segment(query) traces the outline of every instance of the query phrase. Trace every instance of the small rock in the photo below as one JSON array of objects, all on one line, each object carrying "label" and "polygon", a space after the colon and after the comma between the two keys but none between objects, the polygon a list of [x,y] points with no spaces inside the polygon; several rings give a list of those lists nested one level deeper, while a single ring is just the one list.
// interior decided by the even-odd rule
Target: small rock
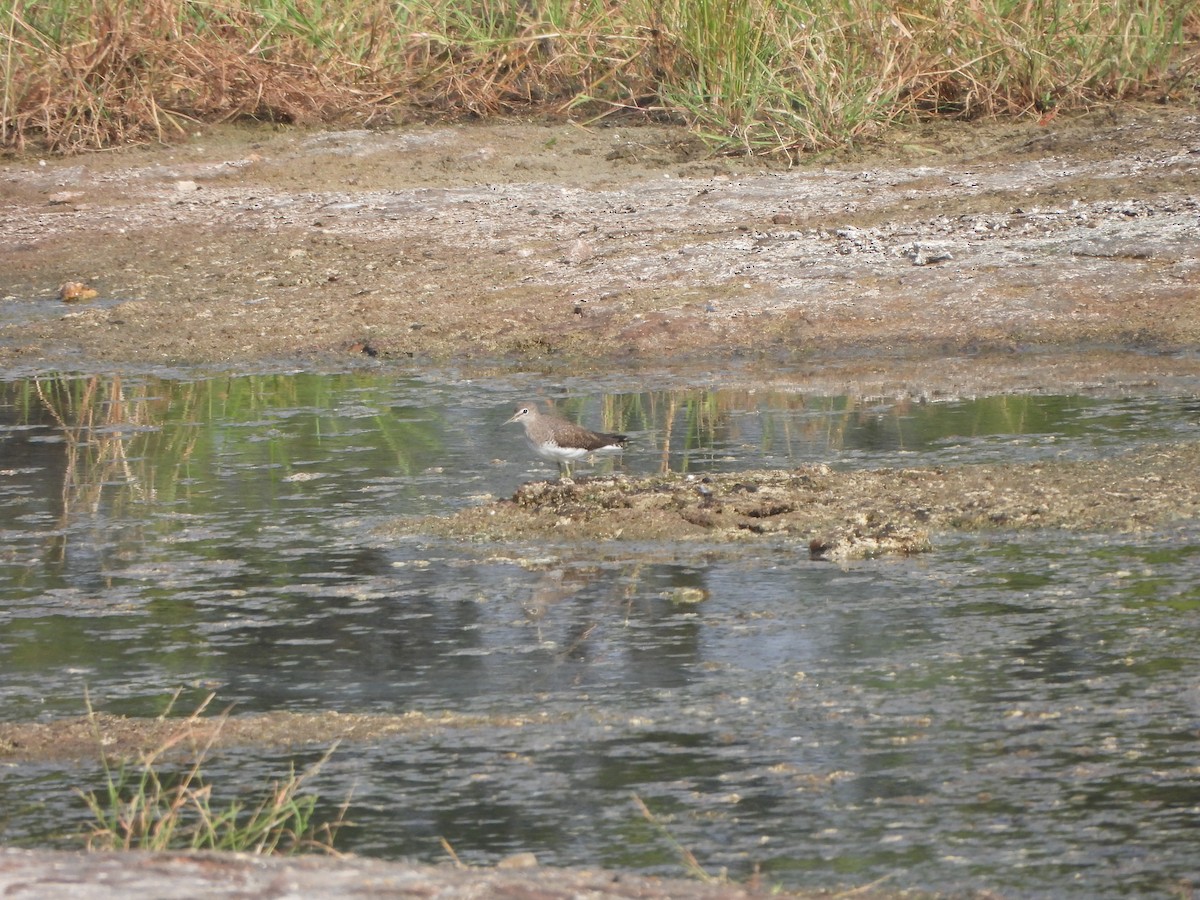
[{"label": "small rock", "polygon": [[75,201],[85,196],[82,191],[61,191],[49,196],[47,203],[52,206],[59,205],[73,205]]},{"label": "small rock", "polygon": [[519,852],[503,858],[497,862],[495,867],[498,869],[521,869],[536,868],[539,864],[535,854],[531,852]]},{"label": "small rock", "polygon": [[59,297],[65,303],[84,302],[95,298],[99,295],[97,291],[80,282],[72,281],[66,281],[60,287]]},{"label": "small rock", "polygon": [[595,253],[594,248],[586,241],[582,239],[577,239],[571,246],[566,255],[566,262],[573,265],[577,265],[593,257]]},{"label": "small rock", "polygon": [[914,243],[909,254],[915,266],[924,266],[952,260],[953,256],[949,249],[943,245],[930,245]]}]

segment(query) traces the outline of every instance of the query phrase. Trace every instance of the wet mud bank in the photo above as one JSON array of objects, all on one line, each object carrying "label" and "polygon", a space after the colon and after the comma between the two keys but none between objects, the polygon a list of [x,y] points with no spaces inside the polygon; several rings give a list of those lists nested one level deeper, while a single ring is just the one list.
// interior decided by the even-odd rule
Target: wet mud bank
[{"label": "wet mud bank", "polygon": [[[601,870],[558,869],[541,871],[529,857],[515,858],[512,865],[485,869],[386,862],[361,858],[267,858],[246,854],[184,853],[104,853],[83,855],[61,852],[0,849],[0,892],[27,898],[57,898],[66,895],[87,900],[127,897],[189,897],[268,896],[364,898],[396,897],[439,898],[499,897],[534,900],[575,900],[579,898],[612,898],[616,900],[664,900],[683,897],[692,900],[744,900],[761,897],[818,897],[830,894],[801,894],[744,886],[644,877]],[[855,896],[880,896],[856,891]]]},{"label": "wet mud bank", "polygon": [[671,475],[651,478],[595,478],[574,483],[538,482],[523,485],[513,496],[451,515],[402,523],[395,530],[494,541],[744,541],[765,538],[789,539],[806,543],[813,557],[837,560],[932,550],[937,532],[953,530],[1058,528],[1086,530],[1138,530],[1164,526],[1200,514],[1200,445],[1162,445],[1104,461],[946,467],[834,472],[827,466],[806,467],[788,472],[747,472],[706,476]]},{"label": "wet mud bank", "polygon": [[316,713],[279,712],[266,714],[145,718],[102,714],[34,723],[0,722],[0,759],[27,761],[44,760],[82,760],[98,758],[102,753],[112,759],[133,760],[173,746],[180,755],[193,757],[206,747],[251,746],[289,748],[372,741],[399,734],[424,734],[489,727],[519,728],[533,721],[540,721],[539,716],[476,717],[451,714],[431,715],[413,711],[398,715],[352,714],[331,711]]},{"label": "wet mud bank", "polygon": [[[868,153],[825,158],[789,169],[752,160],[714,158],[683,132],[674,129],[512,125],[341,132],[211,132],[184,146],[66,159],[7,159],[1,173],[0,365],[242,363],[266,358],[503,359],[586,368],[744,355],[793,359],[852,351],[933,360],[966,352],[1107,345],[1173,352],[1200,342],[1200,228],[1200,116],[1186,109],[1128,108],[1042,125],[948,126],[897,133]],[[70,282],[99,295],[85,302],[65,303],[59,289]]]}]

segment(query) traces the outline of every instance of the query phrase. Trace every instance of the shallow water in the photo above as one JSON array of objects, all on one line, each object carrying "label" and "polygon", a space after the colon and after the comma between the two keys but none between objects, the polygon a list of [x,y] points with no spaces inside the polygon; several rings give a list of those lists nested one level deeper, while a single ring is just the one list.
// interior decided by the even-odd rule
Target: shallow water
[{"label": "shallow water", "polygon": [[[662,828],[708,868],[800,886],[860,884],[887,876],[887,886],[1100,896],[1162,891],[1200,876],[1197,854],[1200,684],[1200,530],[1193,522],[1159,535],[986,534],[937,536],[934,554],[832,567],[788,546],[500,546],[382,537],[373,530],[394,517],[446,512],[551,473],[503,423],[515,402],[538,392],[532,379],[413,378],[369,372],[198,378],[56,378],[0,383],[0,681],[10,722],[82,714],[85,689],[100,711],[157,715],[182,685],[181,709],[210,692],[239,711],[446,712],[494,716],[496,723],[342,745],[316,785],[332,805],[354,788],[347,849],[385,857],[442,858],[441,836],[469,863],[530,849],[546,864],[600,864],[675,875],[682,870]],[[825,460],[835,467],[1098,458],[1156,440],[1194,439],[1200,415],[1193,396],[1010,396],[890,401],[643,384],[637,391],[615,379],[591,395],[566,382],[559,411],[635,438],[621,466],[632,473],[783,467]],[[87,819],[71,790],[85,775],[59,764],[17,764],[0,773],[6,843],[59,837]],[[277,751],[222,751],[208,768],[212,782],[258,785],[283,773]],[[634,793],[650,807],[661,830],[638,813]],[[678,603],[687,587],[705,592],[702,603]],[[502,724],[512,714],[536,717],[521,727]]]}]

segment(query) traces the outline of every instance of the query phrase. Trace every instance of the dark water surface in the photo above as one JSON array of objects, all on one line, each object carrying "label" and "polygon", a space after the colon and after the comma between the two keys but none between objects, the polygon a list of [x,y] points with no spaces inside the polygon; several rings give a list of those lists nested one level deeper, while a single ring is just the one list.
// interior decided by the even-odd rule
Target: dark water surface
[{"label": "dark water surface", "polygon": [[[539,392],[527,375],[480,382],[371,373],[162,378],[65,377],[0,382],[0,688],[7,722],[82,715],[85,689],[102,712],[157,716],[182,686],[181,710],[213,691],[236,711],[461,712],[498,722],[341,746],[315,785],[331,807],[354,789],[346,849],[383,857],[442,858],[442,836],[465,862],[484,863],[527,849],[547,864],[590,864],[680,875],[679,856],[634,805],[635,793],[704,867],[798,886],[855,885],[885,877],[892,888],[993,889],[1016,896],[1161,894],[1200,875],[1200,531],[1194,522],[1155,535],[989,534],[936,536],[933,554],[836,566],[812,561],[795,545],[489,545],[381,537],[374,528],[396,517],[448,512],[552,471],[529,456],[516,426],[500,427],[515,402]],[[1200,412],[1194,397],[1003,396],[918,402],[672,387],[638,392],[616,381],[598,389],[567,383],[558,409],[591,425],[633,434],[626,472],[784,467],[820,461],[841,467],[1100,458],[1152,441],[1196,439]],[[0,839],[9,844],[59,840],[88,821],[72,786],[96,787],[76,765],[19,763],[0,769]],[[213,784],[258,786],[287,772],[277,750],[222,751],[207,769]],[[501,724],[510,715],[535,717],[520,728]]]}]

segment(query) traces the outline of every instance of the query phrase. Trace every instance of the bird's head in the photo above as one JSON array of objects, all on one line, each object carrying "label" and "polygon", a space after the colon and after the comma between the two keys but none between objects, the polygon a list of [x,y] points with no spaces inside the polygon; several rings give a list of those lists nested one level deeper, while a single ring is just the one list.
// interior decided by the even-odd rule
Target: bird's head
[{"label": "bird's head", "polygon": [[523,403],[518,405],[513,415],[502,424],[506,425],[515,422],[523,422],[534,419],[537,414],[536,406],[531,403]]}]

